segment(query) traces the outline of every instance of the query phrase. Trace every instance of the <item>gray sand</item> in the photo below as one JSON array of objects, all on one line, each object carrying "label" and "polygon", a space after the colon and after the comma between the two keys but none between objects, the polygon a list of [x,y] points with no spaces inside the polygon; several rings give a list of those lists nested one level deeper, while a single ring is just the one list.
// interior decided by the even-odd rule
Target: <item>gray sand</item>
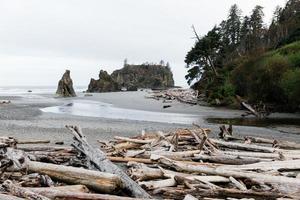
[{"label": "gray sand", "polygon": [[[0,99],[10,99],[13,103],[9,105],[0,105],[0,136],[11,136],[22,139],[49,139],[53,142],[58,141],[65,141],[67,145],[72,141],[71,136],[64,127],[66,125],[80,125],[87,136],[88,140],[93,144],[97,144],[97,140],[107,140],[112,138],[116,135],[130,136],[142,132],[142,130],[151,131],[160,130],[167,131],[179,128],[190,127],[193,125],[188,125],[164,123],[126,120],[112,119],[108,119],[97,117],[85,117],[62,114],[46,113],[42,112],[40,108],[65,104],[74,100],[86,100],[99,101],[112,104],[116,107],[149,111],[175,113],[192,114],[199,115],[200,122],[199,125],[213,129],[213,135],[217,135],[218,131],[218,125],[207,124],[204,119],[207,117],[239,117],[242,112],[234,110],[214,108],[199,106],[192,106],[183,104],[176,102],[171,103],[171,108],[163,109],[163,102],[145,98],[146,92],[120,92],[118,93],[108,93],[94,94],[85,98],[84,94],[79,94],[79,97],[66,99],[56,98],[51,95],[33,95],[25,98],[15,97],[0,97]],[[236,135],[247,135],[262,136],[266,137],[300,142],[299,128],[282,127],[272,128],[264,128],[235,126],[234,131]],[[292,115],[292,117],[299,117],[299,115]]]}]

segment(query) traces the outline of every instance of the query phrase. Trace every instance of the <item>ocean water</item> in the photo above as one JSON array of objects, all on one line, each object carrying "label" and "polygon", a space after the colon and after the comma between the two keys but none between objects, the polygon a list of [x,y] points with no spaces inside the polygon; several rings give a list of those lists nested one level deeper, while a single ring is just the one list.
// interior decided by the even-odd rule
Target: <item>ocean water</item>
[{"label": "ocean water", "polygon": [[[22,96],[24,97],[32,95],[32,94],[36,95],[41,94],[55,94],[57,87],[58,86],[0,86],[0,96]],[[74,88],[76,92],[81,92],[86,90],[87,88],[83,86],[76,86]],[[30,91],[32,92],[29,92]]]}]

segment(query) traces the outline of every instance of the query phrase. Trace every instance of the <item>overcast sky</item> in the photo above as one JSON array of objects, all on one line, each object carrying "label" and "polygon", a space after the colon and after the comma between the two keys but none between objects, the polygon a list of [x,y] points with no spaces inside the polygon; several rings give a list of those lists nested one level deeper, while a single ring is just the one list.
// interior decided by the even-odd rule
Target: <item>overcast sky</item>
[{"label": "overcast sky", "polygon": [[186,71],[184,61],[185,55],[194,43],[191,25],[194,24],[199,34],[203,35],[215,25],[220,23],[227,16],[230,6],[236,2],[243,11],[243,14],[249,14],[255,5],[263,5],[266,16],[266,24],[269,22],[276,5],[284,5],[286,0],[0,0],[0,87],[6,85],[49,85],[56,85],[65,69],[70,69],[74,84],[78,86],[87,85],[91,77],[96,78],[101,68],[110,72],[123,66],[123,59],[127,58],[129,63],[158,62],[162,59],[169,62],[174,75],[176,85],[187,86],[184,77]]}]

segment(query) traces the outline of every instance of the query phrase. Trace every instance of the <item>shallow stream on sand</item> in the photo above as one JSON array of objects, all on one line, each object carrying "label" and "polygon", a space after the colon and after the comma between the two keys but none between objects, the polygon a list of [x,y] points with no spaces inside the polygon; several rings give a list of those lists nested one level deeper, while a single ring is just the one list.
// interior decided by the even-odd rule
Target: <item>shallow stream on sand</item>
[{"label": "shallow stream on sand", "polygon": [[156,122],[169,123],[186,124],[190,125],[193,123],[198,123],[200,120],[200,116],[196,115],[175,113],[159,112],[145,111],[141,110],[129,109],[115,107],[111,104],[95,101],[81,100],[74,100],[60,106],[47,107],[40,110],[44,111],[42,112],[47,112],[61,114],[66,114],[80,116],[95,117],[99,117],[111,119],[119,119],[132,120],[143,121]]}]

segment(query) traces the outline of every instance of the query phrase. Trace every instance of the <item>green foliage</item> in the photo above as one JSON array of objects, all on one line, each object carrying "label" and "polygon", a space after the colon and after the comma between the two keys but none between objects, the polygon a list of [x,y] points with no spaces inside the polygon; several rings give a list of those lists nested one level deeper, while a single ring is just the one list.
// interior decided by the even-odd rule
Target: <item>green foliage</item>
[{"label": "green foliage", "polygon": [[235,94],[235,87],[231,82],[229,79],[229,77],[227,77],[223,83],[218,87],[217,87],[215,92],[214,95],[211,96],[211,99],[216,99],[216,98],[220,100],[222,105],[228,105],[232,103],[233,103]]},{"label": "green foliage", "polygon": [[186,80],[187,78],[189,84],[191,84],[193,80],[200,78],[204,70],[211,70],[215,72],[215,68],[218,56],[218,52],[220,44],[220,36],[218,28],[214,27],[212,30],[207,33],[207,35],[199,39],[197,43],[195,43],[195,46],[190,50],[186,56],[185,61],[187,65],[187,68],[190,68],[186,77]]},{"label": "green foliage", "polygon": [[260,101],[278,104],[282,104],[282,105],[287,103],[287,98],[286,87],[285,90],[282,86],[282,80],[284,76],[287,77],[286,72],[292,70],[300,65],[297,65],[296,57],[299,53],[300,42],[296,42],[274,51],[269,52],[262,56],[255,59],[251,59],[235,68],[232,73],[232,79],[236,87],[237,94],[243,96],[247,96],[251,101],[256,102]]},{"label": "green foliage", "polygon": [[195,31],[197,40],[194,46],[187,54],[185,60],[189,73],[185,76],[189,84],[194,84],[192,87],[197,89],[206,95],[209,102],[217,102],[216,99],[220,100],[222,104],[228,104],[232,102],[233,97],[237,94],[253,102],[259,102],[270,103],[274,105],[285,105],[291,102],[295,104],[295,98],[299,93],[295,89],[291,88],[293,84],[298,84],[295,77],[291,75],[291,71],[298,73],[296,68],[300,68],[300,4],[299,0],[288,0],[284,8],[277,7],[273,17],[272,22],[269,27],[265,26],[263,19],[264,17],[263,8],[259,5],[254,8],[249,16],[241,16],[241,12],[236,4],[230,8],[227,19],[222,21],[218,26],[216,26],[203,37],[199,38]]},{"label": "green foliage", "polygon": [[295,68],[297,69],[291,69],[285,72],[282,77],[280,84],[280,85],[283,90],[285,94],[288,98],[288,101],[291,106],[296,107],[300,105],[300,68]]}]

